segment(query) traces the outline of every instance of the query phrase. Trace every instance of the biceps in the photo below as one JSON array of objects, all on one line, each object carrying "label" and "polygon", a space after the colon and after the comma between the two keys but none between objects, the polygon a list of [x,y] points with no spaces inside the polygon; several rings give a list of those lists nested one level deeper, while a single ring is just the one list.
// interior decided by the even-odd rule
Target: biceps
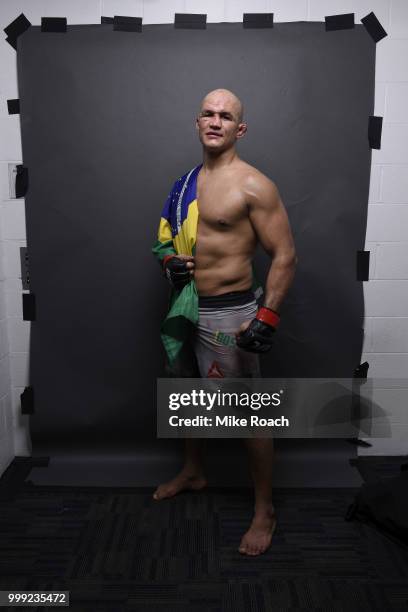
[{"label": "biceps", "polygon": [[282,252],[285,252],[294,248],[292,235],[287,214],[282,204],[279,204],[273,211],[260,209],[255,211],[250,215],[250,219],[259,240],[264,249],[269,253],[277,255]]}]

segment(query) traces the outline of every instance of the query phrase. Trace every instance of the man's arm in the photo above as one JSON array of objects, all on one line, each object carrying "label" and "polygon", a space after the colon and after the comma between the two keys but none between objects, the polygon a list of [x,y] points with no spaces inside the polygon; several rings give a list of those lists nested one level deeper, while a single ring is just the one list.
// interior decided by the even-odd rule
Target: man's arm
[{"label": "man's arm", "polygon": [[163,208],[158,230],[157,239],[152,249],[153,253],[160,264],[166,276],[170,282],[176,289],[181,290],[189,281],[193,274],[194,262],[194,257],[177,253],[174,247],[171,229],[170,220],[172,197],[171,191]]},{"label": "man's arm", "polygon": [[297,261],[294,243],[287,214],[281,199],[276,184],[260,173],[248,179],[247,196],[249,218],[259,241],[267,253],[271,256],[272,260],[266,282],[264,306],[278,312],[282,302],[293,280]]},{"label": "man's arm", "polygon": [[293,280],[297,260],[292,236],[287,215],[275,184],[258,172],[248,180],[247,199],[250,220],[258,239],[272,260],[267,279],[264,305],[259,308],[255,318],[242,324],[236,335],[237,346],[251,352],[260,353],[267,352],[272,346],[274,332],[279,323],[278,310]]}]

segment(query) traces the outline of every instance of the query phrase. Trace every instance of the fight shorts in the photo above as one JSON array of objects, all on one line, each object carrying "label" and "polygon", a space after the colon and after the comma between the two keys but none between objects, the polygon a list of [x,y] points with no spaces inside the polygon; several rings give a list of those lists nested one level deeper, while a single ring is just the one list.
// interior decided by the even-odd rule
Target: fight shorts
[{"label": "fight shorts", "polygon": [[216,296],[199,296],[199,320],[192,337],[192,345],[201,378],[247,378],[260,377],[259,355],[244,350],[236,345],[235,334],[243,322],[252,320],[256,315],[258,307],[252,291],[236,291]]}]

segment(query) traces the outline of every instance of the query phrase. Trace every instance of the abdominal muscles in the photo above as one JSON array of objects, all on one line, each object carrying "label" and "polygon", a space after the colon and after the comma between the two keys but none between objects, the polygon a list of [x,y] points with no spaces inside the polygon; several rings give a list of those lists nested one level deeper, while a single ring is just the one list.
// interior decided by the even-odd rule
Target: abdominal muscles
[{"label": "abdominal muscles", "polygon": [[213,224],[209,225],[201,220],[198,229],[195,257],[195,266],[194,277],[199,295],[218,295],[231,291],[248,290],[252,284],[252,260],[256,243],[254,232],[248,219],[231,227],[220,224],[220,228],[215,228]]}]

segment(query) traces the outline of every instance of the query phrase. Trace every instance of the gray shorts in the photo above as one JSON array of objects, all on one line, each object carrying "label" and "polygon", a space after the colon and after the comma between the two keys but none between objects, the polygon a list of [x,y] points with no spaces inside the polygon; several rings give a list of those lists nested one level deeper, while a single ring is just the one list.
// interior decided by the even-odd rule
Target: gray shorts
[{"label": "gray shorts", "polygon": [[[235,340],[235,334],[242,323],[253,319],[257,311],[257,304],[252,294],[248,295],[248,292],[233,292],[236,294],[226,294],[233,299],[228,299],[220,306],[215,305],[217,302],[216,298],[200,298],[199,319],[193,338],[193,347],[201,378],[221,378],[226,377],[245,378],[260,377],[259,356],[237,347]],[[214,307],[207,306],[213,299]],[[216,296],[221,298],[222,304],[222,296]],[[202,301],[206,305],[201,305]]]}]

